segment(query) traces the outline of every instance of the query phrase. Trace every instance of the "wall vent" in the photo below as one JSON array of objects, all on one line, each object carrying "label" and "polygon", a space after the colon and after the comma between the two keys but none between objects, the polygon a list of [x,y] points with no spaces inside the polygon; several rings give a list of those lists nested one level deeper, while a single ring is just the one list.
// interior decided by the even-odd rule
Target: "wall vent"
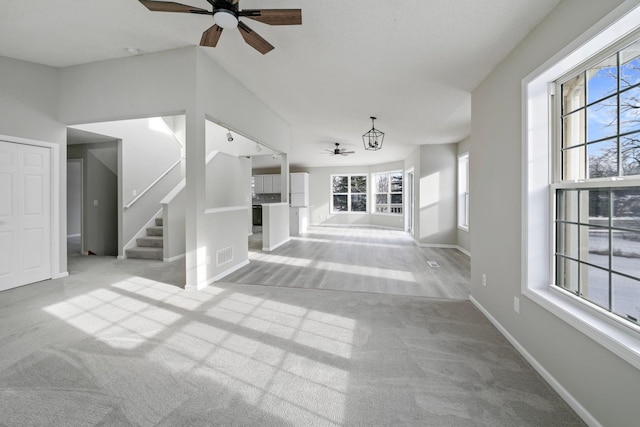
[{"label": "wall vent", "polygon": [[229,247],[218,250],[216,253],[216,260],[217,266],[227,263],[233,260],[233,249],[232,247]]}]

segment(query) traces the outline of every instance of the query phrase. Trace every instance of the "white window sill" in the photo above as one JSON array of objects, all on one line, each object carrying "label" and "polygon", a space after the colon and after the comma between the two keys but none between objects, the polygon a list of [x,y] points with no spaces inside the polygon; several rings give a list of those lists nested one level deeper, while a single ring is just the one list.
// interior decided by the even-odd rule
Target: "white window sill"
[{"label": "white window sill", "polygon": [[523,294],[547,310],[614,353],[638,369],[640,369],[640,332],[631,327],[627,327],[592,308],[579,302],[551,286],[545,289],[523,289]]},{"label": "white window sill", "polygon": [[385,216],[398,217],[403,217],[403,214],[395,213],[386,213],[376,212],[372,212],[371,215]]}]

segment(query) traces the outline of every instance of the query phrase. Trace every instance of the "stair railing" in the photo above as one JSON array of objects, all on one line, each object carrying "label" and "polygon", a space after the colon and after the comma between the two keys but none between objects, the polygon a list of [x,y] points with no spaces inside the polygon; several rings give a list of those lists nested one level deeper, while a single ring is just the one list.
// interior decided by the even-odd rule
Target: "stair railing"
[{"label": "stair railing", "polygon": [[183,158],[180,158],[147,187],[138,195],[130,202],[123,208],[129,209],[153,187],[176,167],[182,162]]}]

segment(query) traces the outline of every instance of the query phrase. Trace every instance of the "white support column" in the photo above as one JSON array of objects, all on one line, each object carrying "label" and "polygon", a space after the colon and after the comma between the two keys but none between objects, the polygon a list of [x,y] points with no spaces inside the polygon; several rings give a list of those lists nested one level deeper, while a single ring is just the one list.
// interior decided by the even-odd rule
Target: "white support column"
[{"label": "white support column", "polygon": [[205,138],[205,116],[197,111],[187,111],[186,116],[186,218],[186,227],[185,231],[186,243],[186,290],[196,290],[204,288],[207,284],[207,249],[200,231],[204,228],[204,215],[206,196],[206,185],[205,162],[206,157]]}]

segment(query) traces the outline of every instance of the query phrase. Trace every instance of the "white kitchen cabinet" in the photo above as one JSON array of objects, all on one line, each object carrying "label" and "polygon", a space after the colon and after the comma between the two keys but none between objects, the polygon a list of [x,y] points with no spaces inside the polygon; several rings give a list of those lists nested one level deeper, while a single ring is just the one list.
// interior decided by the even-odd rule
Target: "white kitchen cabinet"
[{"label": "white kitchen cabinet", "polygon": [[281,189],[282,185],[281,184],[281,175],[279,174],[276,174],[272,175],[272,192],[275,193],[281,193]]},{"label": "white kitchen cabinet", "polygon": [[263,175],[263,193],[273,193],[273,184],[272,175]]},{"label": "white kitchen cabinet", "polygon": [[254,193],[256,194],[260,194],[264,193],[264,182],[263,175],[255,175],[253,176],[254,182]]},{"label": "white kitchen cabinet", "polygon": [[290,176],[290,202],[291,206],[309,206],[309,173],[291,173]]},{"label": "white kitchen cabinet", "polygon": [[254,185],[254,194],[266,194],[281,193],[281,174],[269,174],[267,175],[253,175]]},{"label": "white kitchen cabinet", "polygon": [[293,236],[298,236],[306,233],[308,225],[308,207],[295,207],[291,206],[290,209],[290,234]]},{"label": "white kitchen cabinet", "polygon": [[308,193],[309,177],[309,173],[290,173],[290,193]]}]

